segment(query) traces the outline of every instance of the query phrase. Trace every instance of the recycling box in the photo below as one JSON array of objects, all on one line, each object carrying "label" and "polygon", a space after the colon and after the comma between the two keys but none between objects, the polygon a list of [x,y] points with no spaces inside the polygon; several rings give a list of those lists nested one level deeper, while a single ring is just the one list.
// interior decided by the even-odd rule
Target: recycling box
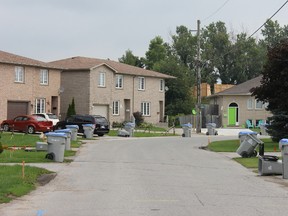
[{"label": "recycling box", "polygon": [[67,136],[65,147],[65,150],[71,150],[71,136],[72,132],[71,130],[67,128],[68,129],[62,129],[56,130],[53,132],[60,133],[65,133]]},{"label": "recycling box", "polygon": [[46,133],[48,146],[46,158],[47,158],[51,159],[57,162],[63,162],[64,160],[65,145],[66,143],[67,135],[64,133],[48,132],[50,133]]},{"label": "recycling box", "polygon": [[71,130],[71,140],[76,141],[77,139],[77,135],[79,128],[79,126],[77,125],[66,125],[66,129],[67,128]]},{"label": "recycling box", "polygon": [[84,124],[82,125],[83,127],[85,138],[93,138],[94,131],[95,127],[95,125],[91,124]]}]

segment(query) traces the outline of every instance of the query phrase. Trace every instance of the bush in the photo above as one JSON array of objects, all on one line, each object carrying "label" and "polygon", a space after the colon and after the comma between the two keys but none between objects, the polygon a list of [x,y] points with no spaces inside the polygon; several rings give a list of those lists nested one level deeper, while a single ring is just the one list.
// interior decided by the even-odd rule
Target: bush
[{"label": "bush", "polygon": [[139,127],[143,122],[144,124],[144,119],[141,112],[137,111],[139,112],[134,112],[133,115],[135,119],[135,123],[137,127],[138,126]]}]

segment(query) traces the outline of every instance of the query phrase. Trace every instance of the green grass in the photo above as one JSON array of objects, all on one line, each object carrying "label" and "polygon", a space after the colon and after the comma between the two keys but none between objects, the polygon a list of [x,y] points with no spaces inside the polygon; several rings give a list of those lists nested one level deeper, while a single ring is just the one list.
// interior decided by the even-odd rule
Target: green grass
[{"label": "green grass", "polygon": [[30,192],[30,191],[35,189],[37,185],[37,178],[43,174],[47,174],[52,172],[47,170],[35,167],[25,166],[25,175],[23,179],[22,172],[22,166],[20,165],[16,165],[14,166],[0,166],[0,203],[6,203],[13,199],[13,198],[22,196]]},{"label": "green grass", "polygon": [[250,169],[258,168],[258,157],[249,158],[245,158],[240,157],[236,158],[233,159],[242,165],[247,168],[252,168]]},{"label": "green grass", "polygon": [[[240,142],[237,138],[237,140],[232,140],[218,141],[212,142],[208,145],[208,149],[212,151],[219,152],[236,152],[236,151],[240,144]],[[267,138],[265,139],[260,139],[264,142],[264,146],[265,152],[274,152],[275,149],[278,153],[280,151],[278,147],[278,143],[277,142],[273,142],[271,139]],[[259,151],[259,149],[257,146],[256,150]]]}]

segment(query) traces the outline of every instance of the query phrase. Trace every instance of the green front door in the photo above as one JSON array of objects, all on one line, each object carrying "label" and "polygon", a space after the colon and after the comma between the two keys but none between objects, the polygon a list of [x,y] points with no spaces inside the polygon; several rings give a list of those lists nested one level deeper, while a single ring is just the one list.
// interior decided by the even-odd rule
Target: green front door
[{"label": "green front door", "polygon": [[229,107],[229,112],[228,117],[229,115],[228,125],[236,125],[236,121],[237,107]]}]

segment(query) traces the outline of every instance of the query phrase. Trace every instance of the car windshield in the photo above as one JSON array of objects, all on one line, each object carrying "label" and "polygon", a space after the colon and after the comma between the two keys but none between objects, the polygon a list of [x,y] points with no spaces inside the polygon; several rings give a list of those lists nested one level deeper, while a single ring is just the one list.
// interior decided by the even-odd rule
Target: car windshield
[{"label": "car windshield", "polygon": [[36,121],[46,121],[48,120],[40,116],[35,116]]},{"label": "car windshield", "polygon": [[54,114],[50,113],[52,114],[49,113],[47,114],[50,119],[58,119],[58,117]]},{"label": "car windshield", "polygon": [[104,124],[102,123],[106,124],[107,122],[106,118],[102,117],[96,117],[95,119],[96,123],[101,124],[101,123]]}]

